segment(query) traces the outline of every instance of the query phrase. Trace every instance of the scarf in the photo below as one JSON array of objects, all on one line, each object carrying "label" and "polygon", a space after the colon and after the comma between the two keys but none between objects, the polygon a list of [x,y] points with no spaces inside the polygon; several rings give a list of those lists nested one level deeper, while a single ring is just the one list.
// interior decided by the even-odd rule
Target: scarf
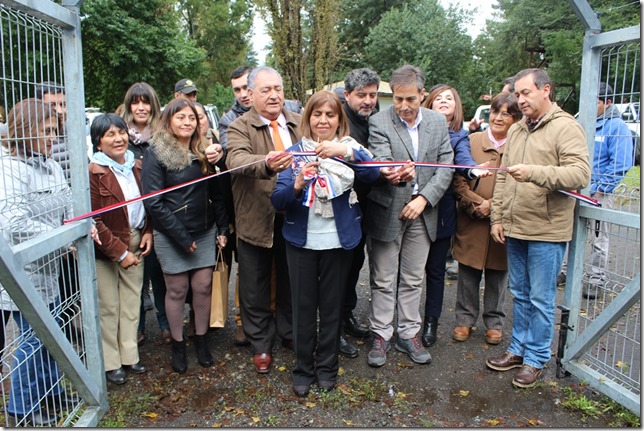
[{"label": "scarf", "polygon": [[507,139],[507,134],[505,138],[498,140],[494,137],[492,133],[490,128],[488,127],[487,131],[488,137],[493,144],[496,150],[499,151],[500,148],[506,143]]},{"label": "scarf", "polygon": [[120,164],[100,151],[93,154],[90,161],[99,165],[108,167],[119,171],[125,174],[129,174],[134,166],[135,162],[134,154],[128,149],[125,154],[125,164]]},{"label": "scarf", "polygon": [[129,138],[133,144],[138,145],[142,143],[149,142],[152,136],[151,126],[146,126],[143,132],[139,132],[136,128],[133,123],[128,124],[129,130],[128,129]]},{"label": "scarf", "polygon": [[[313,209],[316,214],[324,218],[330,218],[334,216],[331,200],[345,193],[346,191],[351,190],[349,201],[350,206],[358,202],[357,195],[352,188],[355,176],[353,169],[338,161],[333,159],[317,159],[317,157],[305,156],[298,162],[298,166],[302,167],[309,162],[317,160],[320,164],[318,168],[318,173],[312,177],[305,189],[305,193],[303,201],[303,205]],[[318,143],[308,138],[303,137],[301,143],[302,150],[306,152],[310,151],[314,151]],[[360,145],[352,138],[348,136],[343,138],[339,141],[355,147]],[[295,175],[299,175],[299,169],[296,169]],[[334,138],[332,142],[338,142],[337,138]]]}]

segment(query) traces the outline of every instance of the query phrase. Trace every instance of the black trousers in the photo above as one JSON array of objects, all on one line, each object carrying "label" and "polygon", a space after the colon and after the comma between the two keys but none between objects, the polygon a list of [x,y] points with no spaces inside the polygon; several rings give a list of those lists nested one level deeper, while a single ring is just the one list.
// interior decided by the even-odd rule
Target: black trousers
[{"label": "black trousers", "polygon": [[[286,260],[285,244],[282,234],[283,216],[277,214],[275,219],[274,242],[272,248],[259,247],[238,239],[237,246],[240,308],[244,332],[255,353],[270,353],[276,333],[285,340],[292,340],[292,318],[291,291]],[[275,259],[277,285],[274,317],[271,308],[271,276],[273,259]]]},{"label": "black trousers", "polygon": [[312,250],[295,247],[287,243],[286,247],[289,271],[292,285],[293,329],[296,363],[293,373],[293,385],[309,385],[318,380],[336,381],[339,365],[338,359],[339,339],[341,324],[341,310],[344,294],[344,288],[351,262],[352,251],[342,249],[320,250]]},{"label": "black trousers", "polygon": [[447,257],[450,249],[451,241],[451,237],[438,239],[431,243],[429,254],[425,268],[426,272],[426,291],[425,318],[431,317],[440,318],[443,303]]},{"label": "black trousers", "polygon": [[352,250],[352,256],[350,259],[351,264],[349,270],[346,281],[344,302],[342,308],[342,318],[343,322],[349,317],[357,305],[357,293],[356,291],[361,269],[362,269],[365,259],[365,254],[366,234],[363,233],[361,240],[357,247]]}]

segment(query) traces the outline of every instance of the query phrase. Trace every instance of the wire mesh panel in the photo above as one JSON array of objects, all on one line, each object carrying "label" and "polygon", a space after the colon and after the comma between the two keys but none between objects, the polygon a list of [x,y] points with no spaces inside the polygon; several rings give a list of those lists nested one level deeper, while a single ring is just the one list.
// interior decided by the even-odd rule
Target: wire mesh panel
[{"label": "wire mesh panel", "polygon": [[[0,306],[2,329],[0,384],[0,426],[63,426],[76,424],[87,406],[72,380],[87,374],[87,360],[75,242],[64,240],[62,221],[73,216],[64,67],[64,30],[42,18],[42,13],[35,14],[0,3],[0,54],[3,58],[0,73],[0,137],[2,145],[0,156],[0,238],[15,252],[22,251],[26,260],[3,252],[0,273]],[[63,367],[53,357],[68,358]],[[50,8],[49,2],[41,1],[38,6]],[[20,292],[8,288],[20,285]]]}]

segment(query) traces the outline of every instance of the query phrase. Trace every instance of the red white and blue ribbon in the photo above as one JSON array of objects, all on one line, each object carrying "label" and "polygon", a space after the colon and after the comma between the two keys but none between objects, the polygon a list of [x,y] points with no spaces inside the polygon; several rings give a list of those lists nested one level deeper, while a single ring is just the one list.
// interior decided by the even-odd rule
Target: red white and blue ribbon
[{"label": "red white and blue ribbon", "polygon": [[[203,181],[208,180],[221,175],[229,174],[235,171],[260,163],[264,163],[266,159],[262,159],[245,164],[238,167],[206,176],[167,188],[146,194],[139,197],[128,200],[89,212],[63,221],[64,224],[70,223],[88,218],[144,200]],[[398,161],[388,161],[384,162],[376,161],[347,162],[341,158],[335,158],[333,159],[350,166],[358,166],[371,168],[394,167],[405,166],[408,162]],[[573,191],[565,190],[557,190],[561,193],[585,203],[593,206],[600,207],[601,203],[596,199]],[[477,166],[433,163],[425,162],[413,162],[416,167],[453,168],[460,168],[465,169],[480,168]],[[289,152],[294,156],[305,156],[307,157],[316,156],[316,152]],[[316,176],[315,180],[310,183],[307,193],[313,195],[312,191],[315,181],[319,181],[319,176]],[[489,167],[480,169],[503,171],[508,171],[505,167]],[[325,187],[329,187],[330,181],[325,179]],[[314,198],[311,195],[310,199],[312,204]],[[273,157],[279,156],[285,153],[280,153]]]}]

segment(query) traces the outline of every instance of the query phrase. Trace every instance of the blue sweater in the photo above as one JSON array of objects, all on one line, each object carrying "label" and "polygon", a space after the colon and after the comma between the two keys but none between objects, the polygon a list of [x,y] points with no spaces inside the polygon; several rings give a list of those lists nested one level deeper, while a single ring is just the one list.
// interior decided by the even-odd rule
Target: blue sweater
[{"label": "blue sweater", "polygon": [[[436,239],[443,239],[452,236],[456,231],[456,200],[451,183],[443,197],[439,202],[438,207],[438,221]],[[462,128],[458,133],[449,128],[450,143],[454,151],[454,164],[475,166],[478,163],[472,158],[468,131]],[[462,175],[469,179],[469,169],[457,169],[457,173]]]},{"label": "blue sweater", "polygon": [[[309,207],[303,205],[303,191],[299,196],[295,195],[294,187],[295,181],[294,172],[292,167],[279,174],[276,185],[271,197],[271,202],[277,211],[285,210],[285,219],[282,232],[285,240],[294,246],[301,248],[306,244]],[[342,248],[349,250],[357,246],[362,236],[361,222],[363,217],[359,204],[349,205],[350,189],[341,195],[331,200],[334,213],[334,219]],[[378,179],[381,171],[377,168],[364,168],[353,166],[356,175],[354,179],[370,184]],[[364,149],[356,152],[355,148],[353,152],[355,161],[368,161],[372,160]],[[301,142],[291,147],[286,151],[302,151]]]}]

